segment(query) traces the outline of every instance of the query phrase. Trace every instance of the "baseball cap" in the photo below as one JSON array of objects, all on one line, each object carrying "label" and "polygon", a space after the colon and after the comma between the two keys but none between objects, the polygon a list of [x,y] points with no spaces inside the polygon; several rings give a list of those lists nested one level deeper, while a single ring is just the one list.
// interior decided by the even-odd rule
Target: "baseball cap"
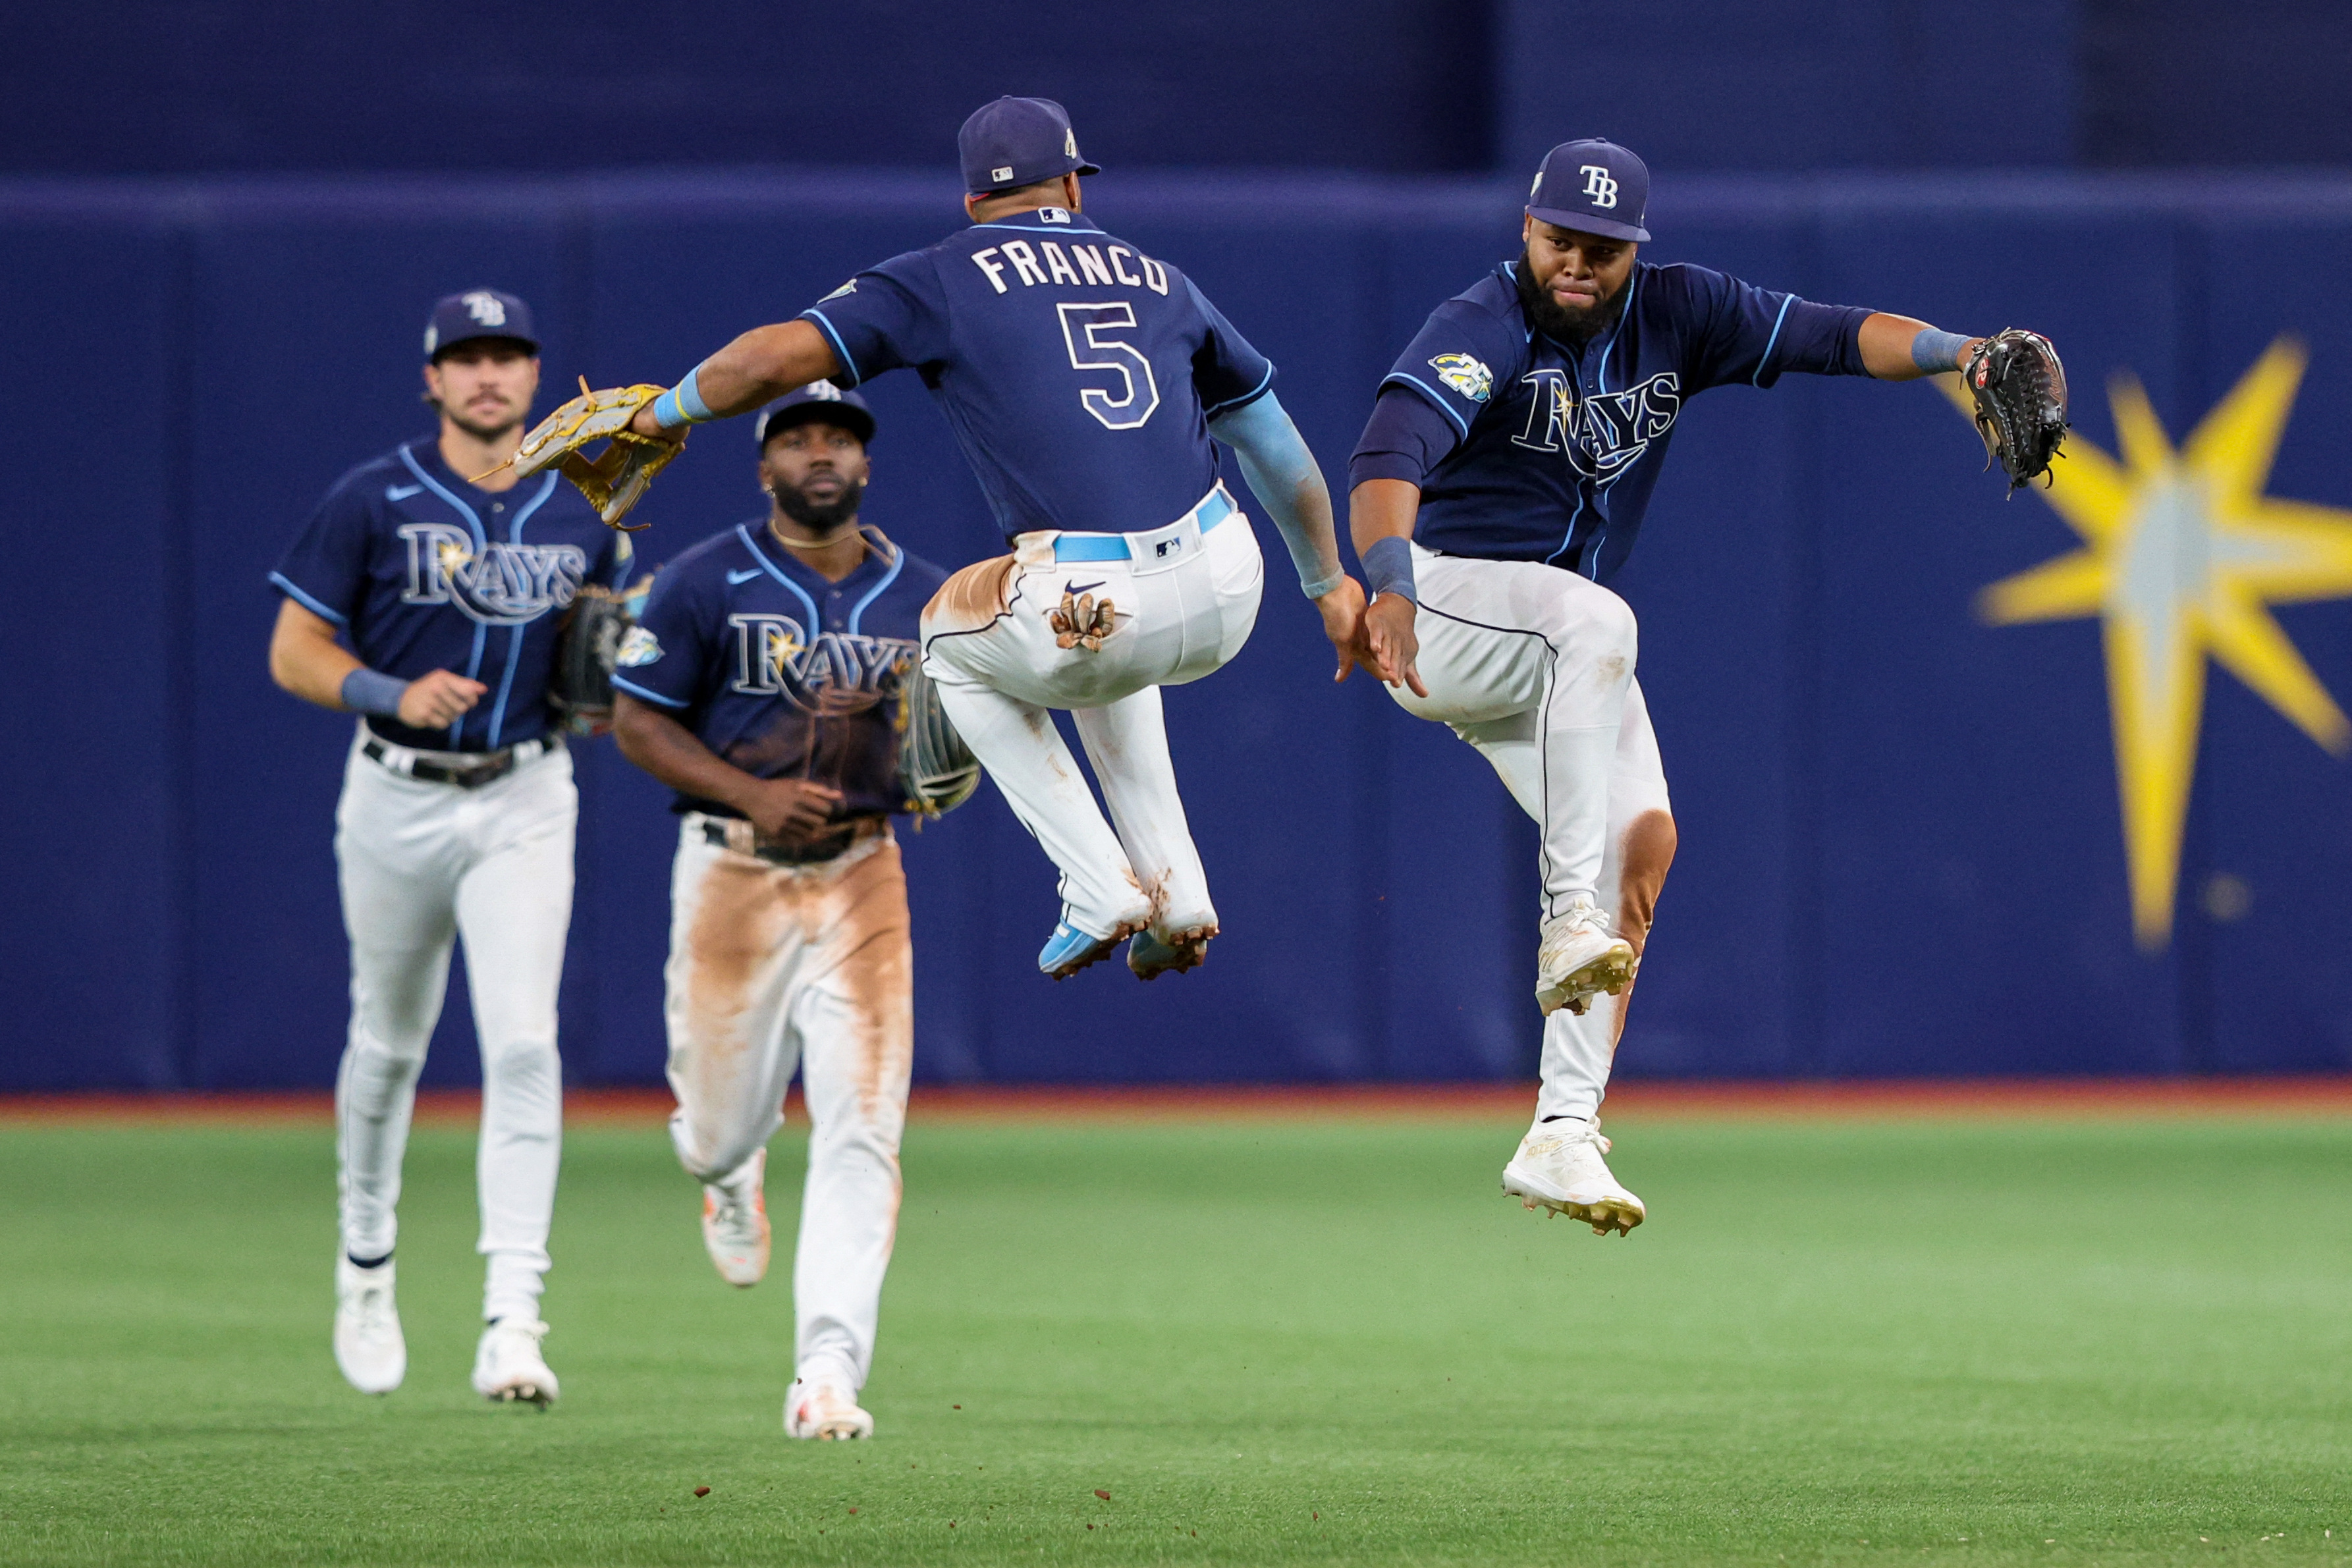
[{"label": "baseball cap", "polygon": [[982,193],[1013,189],[1071,172],[1090,176],[1102,171],[1079,154],[1073,130],[1064,107],[1050,99],[1005,96],[980,108],[966,120],[958,136],[963,178],[970,193]]},{"label": "baseball cap", "polygon": [[755,444],[763,451],[770,436],[802,423],[822,421],[837,425],[855,434],[862,444],[871,444],[877,423],[869,406],[857,392],[838,388],[829,380],[817,380],[777,400],[761,410],[755,423]]},{"label": "baseball cap", "polygon": [[1578,231],[1636,242],[1646,242],[1652,237],[1643,226],[1650,174],[1643,161],[1628,150],[1604,140],[1588,139],[1559,144],[1547,154],[1531,189],[1527,213],[1538,220]]},{"label": "baseball cap", "polygon": [[424,338],[424,351],[429,363],[442,351],[462,341],[488,338],[518,340],[536,352],[540,347],[529,306],[516,296],[495,289],[477,288],[444,298],[436,304]]}]

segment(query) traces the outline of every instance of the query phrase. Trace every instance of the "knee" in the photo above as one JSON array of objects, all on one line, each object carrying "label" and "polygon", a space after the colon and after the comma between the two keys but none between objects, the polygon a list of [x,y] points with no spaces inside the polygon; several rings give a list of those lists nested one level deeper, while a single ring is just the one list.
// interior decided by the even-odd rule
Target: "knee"
[{"label": "knee", "polygon": [[1634,667],[1638,653],[1638,622],[1629,603],[1606,590],[1588,587],[1589,597],[1575,607],[1578,641],[1587,646],[1595,663],[1613,661],[1629,677]]},{"label": "knee", "polygon": [[551,1092],[560,1084],[561,1071],[560,1058],[552,1039],[543,1038],[509,1039],[494,1044],[485,1042],[482,1049],[482,1069],[486,1092],[542,1093]]}]

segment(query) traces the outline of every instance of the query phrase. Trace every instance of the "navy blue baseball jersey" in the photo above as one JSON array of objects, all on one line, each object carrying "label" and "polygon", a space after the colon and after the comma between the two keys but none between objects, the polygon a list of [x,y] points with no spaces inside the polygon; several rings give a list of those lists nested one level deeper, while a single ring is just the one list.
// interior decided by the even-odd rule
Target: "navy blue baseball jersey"
[{"label": "navy blue baseball jersey", "polygon": [[1350,463],[1350,486],[1376,476],[1408,480],[1423,490],[1414,538],[1429,549],[1473,558],[1546,561],[1603,581],[1622,567],[1633,547],[1685,398],[1727,383],[1770,386],[1784,371],[1864,374],[1857,335],[1868,310],[1814,304],[1691,265],[1634,265],[1617,324],[1579,349],[1530,329],[1518,295],[1512,261],[1436,308],[1383,382],[1374,413]]},{"label": "navy blue baseball jersey", "polygon": [[551,722],[546,701],[563,612],[586,581],[618,588],[631,562],[629,538],[605,526],[578,491],[551,472],[498,494],[477,488],[447,467],[433,437],[407,444],[348,473],[331,489],[268,579],[280,591],[344,631],[356,655],[371,669],[408,681],[440,668],[482,682],[490,688],[478,706],[444,730],[420,730],[373,715],[368,727],[389,741],[426,749],[484,752],[541,737]]},{"label": "navy blue baseball jersey", "polygon": [[1275,371],[1178,269],[1105,234],[1081,214],[1049,207],[972,227],[865,271],[802,315],[826,334],[852,387],[894,368],[915,367],[940,402],[1006,537],[1038,529],[1125,533],[1159,526],[1191,511],[1217,480],[1217,461],[1205,420],[1254,401],[1270,387]]},{"label": "navy blue baseball jersey", "polygon": [[[840,582],[830,582],[779,544],[762,517],[702,541],[661,569],[637,625],[623,639],[614,686],[677,717],[718,757],[758,777],[810,779],[843,791],[835,820],[890,814],[906,808],[898,778],[896,718],[902,681],[919,655],[919,614],[947,574],[894,547],[873,552]],[[673,809],[739,816],[723,804],[680,795]]]}]

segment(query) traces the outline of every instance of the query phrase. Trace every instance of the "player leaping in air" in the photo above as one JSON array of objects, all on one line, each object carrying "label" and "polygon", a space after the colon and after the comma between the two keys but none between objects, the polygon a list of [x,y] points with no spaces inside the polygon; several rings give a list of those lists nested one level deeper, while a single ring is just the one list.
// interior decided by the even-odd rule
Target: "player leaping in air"
[{"label": "player leaping in air", "polygon": [[1677,841],[1657,746],[1635,676],[1635,617],[1605,583],[1631,552],[1683,399],[1719,384],[1769,386],[1789,371],[1902,380],[1966,368],[1988,441],[2015,483],[2040,473],[2064,428],[2064,382],[2046,340],[2011,329],[1984,340],[1940,330],[1907,317],[1811,303],[1694,266],[1640,263],[1649,172],[1631,152],[1601,140],[1556,146],[1543,162],[1525,213],[1522,253],[1437,308],[1385,379],[1349,467],[1351,529],[1373,598],[1365,618],[1370,664],[1409,713],[1446,724],[1484,755],[1540,829],[1541,921],[1537,998],[1546,1019],[1537,1119],[1502,1176],[1507,1193],[1620,1234],[1643,1221],[1645,1207],[1610,1172],[1596,1120],[1646,934]]},{"label": "player leaping in air", "polygon": [[[640,401],[624,439],[604,456],[624,507],[646,477],[691,423],[736,415],[821,378],[850,389],[895,368],[915,368],[940,402],[1013,551],[955,572],[921,620],[926,664],[954,727],[1061,872],[1062,916],[1037,960],[1044,973],[1061,979],[1129,942],[1129,966],[1144,979],[1196,966],[1219,924],[1175,782],[1158,688],[1207,676],[1236,655],[1254,626],[1265,573],[1253,531],[1219,479],[1213,437],[1229,444],[1280,533],[1347,670],[1361,634],[1362,590],[1340,570],[1325,480],[1271,389],[1275,371],[1180,270],[1100,230],[1081,213],[1079,176],[1094,174],[1060,105],[1004,97],[974,112],[959,137],[971,227],[861,273],[794,319],[750,330],[700,363],[676,387],[601,394],[610,412],[564,437],[571,446]],[[1051,709],[1070,709],[1110,810],[1107,822],[1053,721]],[[523,462],[539,466],[563,454],[533,435]]]}]

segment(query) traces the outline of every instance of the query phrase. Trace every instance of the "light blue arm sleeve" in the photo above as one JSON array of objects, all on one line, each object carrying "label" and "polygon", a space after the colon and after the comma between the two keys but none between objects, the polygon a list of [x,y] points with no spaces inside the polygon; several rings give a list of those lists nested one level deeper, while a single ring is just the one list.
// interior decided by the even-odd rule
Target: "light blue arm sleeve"
[{"label": "light blue arm sleeve", "polygon": [[[1212,435],[1234,448],[1244,478],[1282,534],[1307,597],[1318,599],[1344,580],[1331,524],[1329,493],[1315,459],[1275,394],[1269,391],[1244,406],[1217,416],[1208,423]],[[1312,501],[1325,520],[1319,539],[1305,504]]]}]

